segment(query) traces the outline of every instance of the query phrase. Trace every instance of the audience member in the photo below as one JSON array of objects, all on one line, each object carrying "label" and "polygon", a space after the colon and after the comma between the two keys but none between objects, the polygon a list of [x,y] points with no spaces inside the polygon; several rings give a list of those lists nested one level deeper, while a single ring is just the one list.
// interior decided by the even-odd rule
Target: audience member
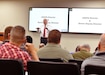
[{"label": "audience member", "polygon": [[25,45],[27,49],[27,50],[31,55],[31,56],[25,51],[21,50],[20,47],[26,40],[25,35],[25,31],[24,27],[20,26],[16,26],[14,27],[13,27],[11,31],[9,37],[10,35],[10,38],[9,42],[7,42],[4,44],[0,46],[0,58],[3,59],[14,59],[23,61],[24,66],[24,70],[26,70],[27,62],[27,61],[32,60],[34,60],[39,61],[36,51],[33,44],[29,43],[26,43]]},{"label": "audience member", "polygon": [[80,51],[80,47],[82,46],[78,45],[75,50],[75,52],[76,52]]},{"label": "audience member", "polygon": [[7,41],[8,43],[10,38],[9,37],[10,32],[13,27],[14,26],[7,26],[5,29],[3,34],[4,40],[2,44],[6,43]]},{"label": "audience member", "polygon": [[50,30],[48,37],[48,41],[47,45],[42,48],[39,49],[37,53],[40,59],[41,58],[61,58],[65,60],[66,61],[70,60],[68,59],[73,59],[72,55],[70,53],[70,51],[69,53],[66,49],[65,51],[63,48],[62,49],[60,43],[61,39],[61,35],[60,31],[59,31],[55,29],[51,31]]},{"label": "audience member", "polygon": [[98,46],[98,52],[93,56],[83,61],[81,68],[82,74],[84,74],[84,69],[86,65],[94,65],[105,66],[105,33],[103,33],[100,38],[100,40]]},{"label": "audience member", "polygon": [[27,41],[27,43],[33,43],[33,40],[31,36],[27,35],[26,37],[26,42],[25,41],[20,47],[21,49],[25,51],[27,51],[25,47],[25,45]]},{"label": "audience member", "polygon": [[72,54],[74,58],[74,59],[78,59],[83,60],[87,58],[92,56],[92,53],[90,53],[90,46],[87,44],[83,44],[82,46],[81,44],[80,51],[76,52]]},{"label": "audience member", "polygon": [[31,36],[27,35],[26,37],[26,41],[29,43],[33,43],[33,40]]}]

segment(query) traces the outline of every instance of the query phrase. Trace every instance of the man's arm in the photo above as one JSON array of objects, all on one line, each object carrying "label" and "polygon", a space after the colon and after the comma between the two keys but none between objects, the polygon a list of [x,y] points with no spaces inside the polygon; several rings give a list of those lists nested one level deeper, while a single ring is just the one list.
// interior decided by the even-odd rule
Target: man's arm
[{"label": "man's arm", "polygon": [[38,61],[39,61],[39,59],[37,55],[37,50],[34,46],[34,45],[30,43],[26,43],[26,47],[27,51],[31,54],[33,60]]}]

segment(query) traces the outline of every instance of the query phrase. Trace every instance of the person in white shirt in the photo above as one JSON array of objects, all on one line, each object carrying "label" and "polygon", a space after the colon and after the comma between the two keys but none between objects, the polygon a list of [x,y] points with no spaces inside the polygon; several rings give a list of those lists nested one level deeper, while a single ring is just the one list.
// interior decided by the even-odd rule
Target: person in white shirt
[{"label": "person in white shirt", "polygon": [[43,26],[37,28],[37,31],[40,32],[40,43],[44,43],[46,46],[47,42],[47,39],[49,32],[51,29],[49,25],[48,24],[48,20],[47,19],[43,19],[43,24],[45,25],[41,25]]}]

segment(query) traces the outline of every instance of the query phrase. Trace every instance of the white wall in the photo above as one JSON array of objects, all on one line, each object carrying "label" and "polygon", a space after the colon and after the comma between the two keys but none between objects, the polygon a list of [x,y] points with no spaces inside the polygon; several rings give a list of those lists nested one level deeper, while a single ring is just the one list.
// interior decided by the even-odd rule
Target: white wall
[{"label": "white wall", "polygon": [[[24,1],[16,0],[12,1],[6,0],[1,1],[3,0],[1,0],[0,3],[0,32],[3,32],[6,26],[11,25],[13,26],[17,25],[21,25],[25,27],[27,34],[27,35],[31,35],[33,37],[34,41],[34,45],[38,48],[39,46],[39,42],[40,42],[39,38],[39,34],[35,32],[29,32],[28,29],[28,17],[29,11],[28,13],[29,7],[99,7],[104,8],[105,6],[105,1],[95,1],[89,0],[89,1],[87,0],[83,1],[79,0],[75,1],[77,0],[72,1],[68,0],[34,0],[36,1],[30,0],[25,0],[27,1],[23,0]],[[94,50],[98,44],[99,39],[100,35],[88,34],[74,34],[62,33],[61,45],[65,48],[71,52],[74,52],[76,46],[80,44],[86,43],[90,44],[91,48],[91,52],[94,52]]]}]

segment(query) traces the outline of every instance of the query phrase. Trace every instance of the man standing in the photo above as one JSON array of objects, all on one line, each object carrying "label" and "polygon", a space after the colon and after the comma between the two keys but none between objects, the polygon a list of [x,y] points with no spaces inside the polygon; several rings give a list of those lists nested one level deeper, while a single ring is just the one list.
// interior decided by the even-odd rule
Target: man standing
[{"label": "man standing", "polygon": [[50,29],[49,25],[46,24],[48,24],[48,20],[47,19],[43,19],[43,24],[45,25],[43,25],[39,28],[38,26],[37,31],[40,32],[40,43],[44,43],[46,46],[47,42],[47,39]]}]

